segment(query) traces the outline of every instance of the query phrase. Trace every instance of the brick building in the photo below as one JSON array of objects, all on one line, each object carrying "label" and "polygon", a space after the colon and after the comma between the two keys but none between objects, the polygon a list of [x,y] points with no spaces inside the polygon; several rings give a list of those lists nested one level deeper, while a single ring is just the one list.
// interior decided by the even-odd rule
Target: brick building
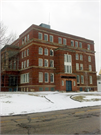
[{"label": "brick building", "polygon": [[57,31],[51,29],[49,25],[44,24],[40,24],[39,26],[35,25],[31,25],[28,29],[23,32],[15,42],[10,45],[4,45],[6,46],[1,49],[1,91],[48,91],[48,90],[52,91],[56,90],[63,91],[84,91],[89,89],[90,90],[97,90],[97,80],[96,76],[95,59],[94,42],[91,40]]}]

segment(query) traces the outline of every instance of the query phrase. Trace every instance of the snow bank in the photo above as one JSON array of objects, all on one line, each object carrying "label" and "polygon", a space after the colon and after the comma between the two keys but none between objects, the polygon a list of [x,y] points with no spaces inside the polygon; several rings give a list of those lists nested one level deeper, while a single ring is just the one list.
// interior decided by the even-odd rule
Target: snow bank
[{"label": "snow bank", "polygon": [[[73,95],[76,96],[81,94],[86,96],[86,99],[90,99],[95,98],[101,99],[101,92],[79,92],[63,93],[59,92],[55,91],[57,92],[0,92],[0,115],[2,116],[9,115],[24,114],[31,113],[42,112],[58,110],[74,108],[85,107],[90,106],[101,105],[101,101],[97,101],[81,102],[75,101],[69,97]],[[90,94],[92,95],[89,95]]]}]

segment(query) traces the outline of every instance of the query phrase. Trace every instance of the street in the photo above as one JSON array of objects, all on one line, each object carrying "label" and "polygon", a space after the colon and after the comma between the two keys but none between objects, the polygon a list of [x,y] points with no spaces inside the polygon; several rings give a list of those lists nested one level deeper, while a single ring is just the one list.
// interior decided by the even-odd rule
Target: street
[{"label": "street", "polygon": [[29,134],[27,135],[34,134],[72,134],[76,135],[83,134],[101,134],[101,106],[95,106],[91,107],[85,107],[81,108],[64,110],[47,112],[21,115],[1,117],[1,124],[0,126],[1,130],[1,134],[10,134],[8,135],[15,134]]}]

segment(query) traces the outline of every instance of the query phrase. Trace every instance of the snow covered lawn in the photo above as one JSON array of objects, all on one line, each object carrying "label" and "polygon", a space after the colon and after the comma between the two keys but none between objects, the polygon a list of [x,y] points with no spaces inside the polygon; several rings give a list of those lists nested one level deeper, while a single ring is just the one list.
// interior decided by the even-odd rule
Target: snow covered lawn
[{"label": "snow covered lawn", "polygon": [[101,92],[77,92],[65,93],[54,91],[56,92],[0,92],[0,114],[1,116],[10,115],[22,114],[31,113],[41,112],[57,110],[67,109],[74,108],[85,107],[90,106],[101,105]]}]

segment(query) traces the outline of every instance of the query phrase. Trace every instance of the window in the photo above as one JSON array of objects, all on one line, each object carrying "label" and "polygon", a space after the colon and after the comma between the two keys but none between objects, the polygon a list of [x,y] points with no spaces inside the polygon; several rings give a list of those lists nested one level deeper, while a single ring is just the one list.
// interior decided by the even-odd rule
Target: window
[{"label": "window", "polygon": [[79,63],[76,63],[76,70],[79,70]]},{"label": "window", "polygon": [[25,38],[25,44],[26,42],[26,36]]},{"label": "window", "polygon": [[39,87],[39,91],[43,91],[43,88],[41,87]]},{"label": "window", "polygon": [[76,60],[79,60],[79,56],[80,55],[76,54]]},{"label": "window", "polygon": [[85,76],[81,75],[81,84],[84,84],[84,77]]},{"label": "window", "polygon": [[41,66],[42,68],[43,64],[43,59],[39,58],[39,66]]},{"label": "window", "polygon": [[48,49],[46,47],[44,50],[44,55],[48,55]]},{"label": "window", "polygon": [[48,67],[48,60],[46,58],[44,61],[44,66],[47,67]]},{"label": "window", "polygon": [[82,44],[83,43],[79,42],[79,47],[82,48]]},{"label": "window", "polygon": [[90,82],[91,85],[92,83],[92,76],[89,76]]},{"label": "window", "polygon": [[80,82],[80,78],[78,74],[77,76],[77,84],[81,83]]},{"label": "window", "polygon": [[47,41],[48,41],[48,35],[46,34],[44,34],[44,40]]},{"label": "window", "polygon": [[51,73],[50,76],[50,82],[53,83],[54,83],[54,73]]},{"label": "window", "polygon": [[38,39],[42,40],[42,33],[39,32],[38,35]]},{"label": "window", "polygon": [[80,70],[83,70],[83,64],[80,64]]},{"label": "window", "polygon": [[29,41],[29,33],[27,36],[27,41]]},{"label": "window", "polygon": [[63,38],[63,44],[66,45],[66,40],[67,39]]},{"label": "window", "polygon": [[23,61],[22,63],[22,70],[23,68]]},{"label": "window", "polygon": [[92,67],[93,66],[89,65],[89,71],[92,71]]},{"label": "window", "polygon": [[62,79],[62,86],[64,86],[64,81]]},{"label": "window", "polygon": [[14,59],[14,69],[16,69],[16,59]]},{"label": "window", "polygon": [[22,59],[23,57],[23,50],[22,52]]},{"label": "window", "polygon": [[62,44],[62,40],[59,36],[58,38],[58,43],[61,44]]},{"label": "window", "polygon": [[47,83],[49,80],[49,74],[47,73],[45,73],[45,82]]},{"label": "window", "polygon": [[27,67],[29,67],[29,58],[27,61]]},{"label": "window", "polygon": [[54,53],[52,49],[50,51],[50,56],[54,56]]},{"label": "window", "polygon": [[54,36],[50,35],[50,42],[53,42],[53,37]]},{"label": "window", "polygon": [[83,60],[83,56],[84,55],[80,54],[80,60]]},{"label": "window", "polygon": [[42,55],[43,53],[43,48],[39,47],[39,54]]},{"label": "window", "polygon": [[64,69],[65,73],[72,73],[71,60],[71,56],[72,55],[64,54]]},{"label": "window", "polygon": [[24,57],[26,57],[26,49],[24,52]]},{"label": "window", "polygon": [[43,82],[43,73],[41,72],[39,72],[39,82]]},{"label": "window", "polygon": [[90,45],[88,43],[87,48],[89,51],[90,49]]},{"label": "window", "polygon": [[24,43],[24,39],[22,39],[22,46]]},{"label": "window", "polygon": [[24,68],[26,68],[26,61],[24,61]]},{"label": "window", "polygon": [[12,61],[10,61],[10,69],[12,69]]},{"label": "window", "polygon": [[54,60],[50,60],[50,67],[54,67]]},{"label": "window", "polygon": [[71,45],[73,48],[74,44],[74,41],[72,39],[71,41]]},{"label": "window", "polygon": [[73,81],[73,85],[75,86],[75,81]]},{"label": "window", "polygon": [[27,56],[29,56],[29,49],[27,49]]},{"label": "window", "polygon": [[78,47],[78,43],[79,42],[75,41],[75,47]]},{"label": "window", "polygon": [[20,79],[20,83],[29,83],[29,73],[25,73],[27,74],[21,74]]},{"label": "window", "polygon": [[88,56],[88,62],[91,62],[91,56]]}]

